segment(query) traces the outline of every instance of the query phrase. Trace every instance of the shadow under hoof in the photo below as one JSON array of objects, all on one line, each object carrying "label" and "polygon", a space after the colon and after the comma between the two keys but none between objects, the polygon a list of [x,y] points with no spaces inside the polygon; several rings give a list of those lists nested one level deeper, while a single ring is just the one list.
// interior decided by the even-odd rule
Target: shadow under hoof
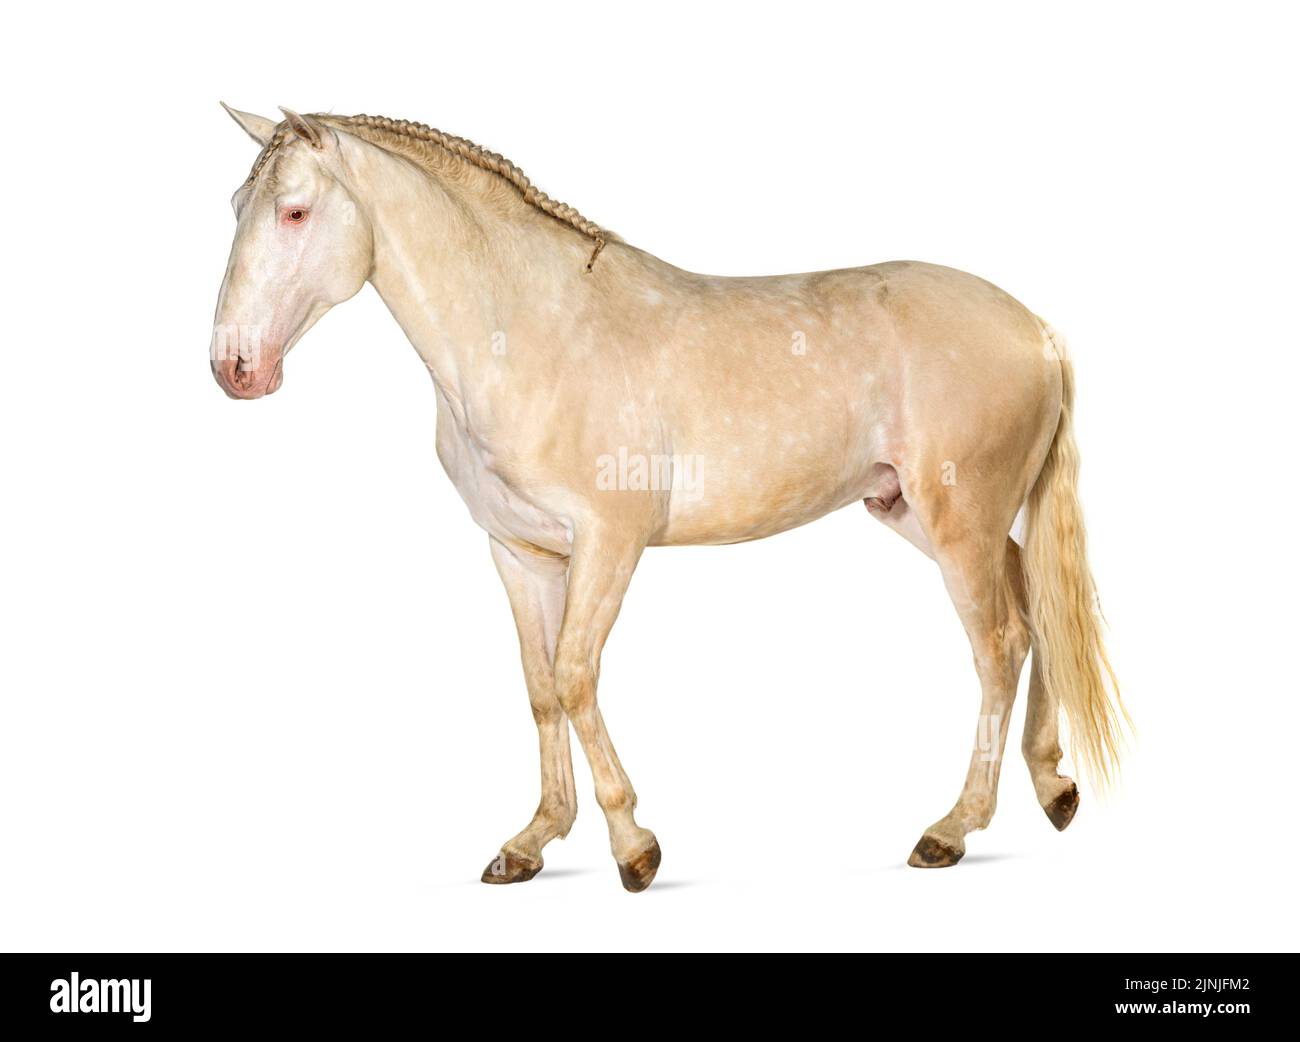
[{"label": "shadow under hoof", "polygon": [[634,893],[643,891],[651,884],[661,863],[661,850],[656,839],[650,847],[626,863],[617,863],[623,887],[628,891]]},{"label": "shadow under hoof", "polygon": [[927,868],[953,867],[964,855],[964,850],[958,850],[929,835],[923,835],[908,859],[908,864],[913,867]]},{"label": "shadow under hoof", "polygon": [[528,861],[502,851],[485,869],[481,877],[482,882],[490,884],[505,884],[523,882],[533,879],[543,866],[543,861]]},{"label": "shadow under hoof", "polygon": [[1079,806],[1080,796],[1077,785],[1072,784],[1070,789],[1062,793],[1043,809],[1053,825],[1058,831],[1062,831],[1072,822]]}]

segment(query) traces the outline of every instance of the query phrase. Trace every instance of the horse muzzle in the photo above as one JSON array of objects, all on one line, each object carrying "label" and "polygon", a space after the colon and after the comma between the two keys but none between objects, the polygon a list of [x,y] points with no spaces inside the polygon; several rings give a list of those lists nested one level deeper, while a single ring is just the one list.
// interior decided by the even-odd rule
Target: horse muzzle
[{"label": "horse muzzle", "polygon": [[213,358],[211,364],[213,373],[217,382],[229,397],[240,400],[257,399],[275,392],[281,386],[283,378],[283,356],[277,352],[274,357],[253,361],[243,359],[238,356]]}]

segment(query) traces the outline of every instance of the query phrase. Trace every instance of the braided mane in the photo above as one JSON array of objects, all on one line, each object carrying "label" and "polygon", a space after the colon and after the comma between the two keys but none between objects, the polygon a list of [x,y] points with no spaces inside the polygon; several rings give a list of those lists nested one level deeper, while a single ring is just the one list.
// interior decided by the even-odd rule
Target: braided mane
[{"label": "braided mane", "polygon": [[[487,150],[467,139],[448,134],[424,124],[362,114],[348,116],[320,113],[309,115],[308,119],[354,134],[380,147],[384,147],[383,134],[436,146],[448,155],[492,174],[513,188],[525,202],[552,218],[572,228],[593,241],[595,247],[585,268],[590,271],[607,242],[616,237],[585,217],[573,207],[553,199],[536,187],[519,167],[499,154]],[[278,127],[257,158],[247,180],[252,183],[293,132],[285,122]]]}]

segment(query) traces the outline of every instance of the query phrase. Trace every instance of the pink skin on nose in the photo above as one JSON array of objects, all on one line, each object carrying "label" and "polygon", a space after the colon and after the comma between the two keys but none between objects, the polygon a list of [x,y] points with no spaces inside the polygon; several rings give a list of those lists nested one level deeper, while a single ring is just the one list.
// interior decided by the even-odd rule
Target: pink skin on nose
[{"label": "pink skin on nose", "polygon": [[242,400],[256,399],[275,392],[281,386],[283,378],[282,352],[278,350],[272,352],[265,352],[257,362],[241,360],[237,355],[214,359],[211,364],[215,379],[229,397]]}]

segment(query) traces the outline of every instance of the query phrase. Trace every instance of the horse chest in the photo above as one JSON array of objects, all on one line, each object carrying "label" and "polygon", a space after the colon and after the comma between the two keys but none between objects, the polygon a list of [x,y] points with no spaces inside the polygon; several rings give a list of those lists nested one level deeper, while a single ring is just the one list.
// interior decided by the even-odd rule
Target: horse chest
[{"label": "horse chest", "polygon": [[441,462],[476,523],[490,534],[506,543],[523,544],[557,554],[567,555],[572,547],[571,528],[567,521],[534,504],[507,480],[495,466],[491,451],[477,442],[452,408],[439,401],[437,452]]}]

